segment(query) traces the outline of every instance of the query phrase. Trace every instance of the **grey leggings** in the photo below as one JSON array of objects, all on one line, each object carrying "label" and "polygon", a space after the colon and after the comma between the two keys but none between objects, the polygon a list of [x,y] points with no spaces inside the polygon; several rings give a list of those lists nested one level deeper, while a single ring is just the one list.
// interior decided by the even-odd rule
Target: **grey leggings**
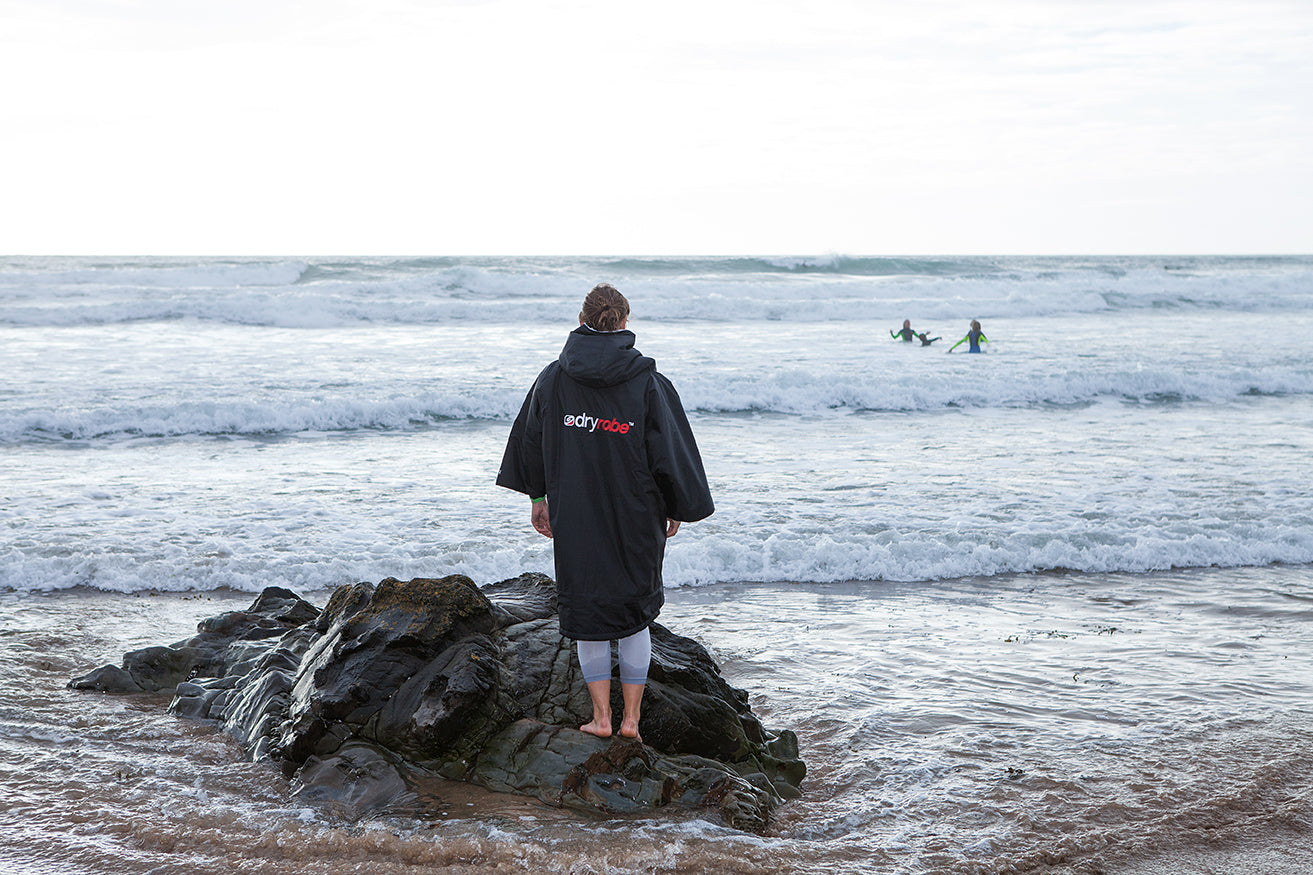
[{"label": "grey leggings", "polygon": [[[618,641],[620,669],[620,679],[623,684],[645,684],[651,657],[651,643],[649,630],[645,628],[639,632]],[[585,683],[611,679],[611,642],[577,640],[577,653]]]}]

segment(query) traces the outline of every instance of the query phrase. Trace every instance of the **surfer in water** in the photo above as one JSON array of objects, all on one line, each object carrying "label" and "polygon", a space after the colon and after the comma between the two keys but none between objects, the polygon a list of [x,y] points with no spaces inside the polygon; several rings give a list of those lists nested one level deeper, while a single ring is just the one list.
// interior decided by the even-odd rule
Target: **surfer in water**
[{"label": "surfer in water", "polygon": [[928,332],[923,332],[915,335],[920,341],[922,346],[928,346],[942,337],[928,338]]},{"label": "surfer in water", "polygon": [[988,339],[983,333],[979,321],[973,320],[970,324],[970,329],[967,335],[949,348],[948,352],[950,353],[964,342],[969,343],[968,353],[981,353],[982,351],[980,346],[981,342],[988,343]]},{"label": "surfer in water", "polygon": [[897,331],[890,331],[891,337],[895,339],[900,339],[905,342],[911,342],[916,335],[910,325],[910,320],[904,320],[901,330]]}]

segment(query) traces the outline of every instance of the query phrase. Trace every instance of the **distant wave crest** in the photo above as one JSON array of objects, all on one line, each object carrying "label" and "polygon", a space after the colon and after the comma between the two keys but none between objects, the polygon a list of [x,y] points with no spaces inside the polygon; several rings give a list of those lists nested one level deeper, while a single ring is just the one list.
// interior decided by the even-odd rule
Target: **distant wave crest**
[{"label": "distant wave crest", "polygon": [[1313,395],[1313,371],[1293,364],[1290,368],[1191,374],[1167,370],[1137,370],[1111,371],[1068,369],[1020,381],[1010,372],[974,376],[970,383],[949,375],[936,378],[884,375],[878,380],[866,376],[818,374],[795,370],[748,376],[734,375],[719,379],[698,375],[681,380],[680,390],[687,407],[706,413],[759,413],[810,414],[832,411],[913,412],[968,408],[1067,406],[1113,401],[1153,404],[1195,401],[1221,401],[1256,395]]},{"label": "distant wave crest", "polygon": [[569,318],[594,280],[612,280],[630,295],[643,319],[727,322],[881,320],[911,312],[923,319],[959,319],[965,313],[991,318],[1154,310],[1270,312],[1313,307],[1313,259],[1027,259],[865,258],[834,255],[819,257],[706,259],[457,259],[201,261],[0,261],[0,326],[71,326],[154,320],[192,319],[246,325],[319,328],[373,323],[433,324],[487,321],[491,318],[525,321]]},{"label": "distant wave crest", "polygon": [[[973,408],[1009,408],[1082,405],[1113,401],[1145,405],[1227,401],[1255,395],[1313,395],[1313,371],[1293,365],[1289,368],[1187,375],[1176,371],[1065,371],[1018,382],[1006,371],[965,382],[947,375],[936,378],[815,373],[797,369],[748,374],[689,374],[678,380],[683,403],[696,417],[749,414],[816,415],[874,412],[917,412]],[[508,421],[523,402],[522,388],[465,389],[396,392],[386,399],[289,391],[263,400],[242,397],[126,402],[115,406],[70,404],[59,410],[9,408],[0,411],[0,443],[114,440],[145,437],[168,438],[187,436],[272,436],[354,430],[411,431],[467,420]]]}]

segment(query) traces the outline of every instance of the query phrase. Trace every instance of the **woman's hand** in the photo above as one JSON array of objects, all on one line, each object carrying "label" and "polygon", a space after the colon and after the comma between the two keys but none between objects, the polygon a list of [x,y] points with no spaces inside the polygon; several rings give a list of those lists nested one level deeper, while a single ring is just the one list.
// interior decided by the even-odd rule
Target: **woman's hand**
[{"label": "woman's hand", "polygon": [[532,504],[531,521],[533,528],[546,537],[551,539],[553,536],[550,524],[548,508],[548,502],[545,497],[543,500]]}]

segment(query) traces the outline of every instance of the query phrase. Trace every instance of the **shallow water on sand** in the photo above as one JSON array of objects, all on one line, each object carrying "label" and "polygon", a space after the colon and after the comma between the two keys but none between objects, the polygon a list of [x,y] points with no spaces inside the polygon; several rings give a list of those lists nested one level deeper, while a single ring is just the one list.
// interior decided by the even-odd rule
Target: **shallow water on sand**
[{"label": "shallow water on sand", "polygon": [[388,814],[355,824],[291,798],[283,776],[270,763],[248,763],[235,743],[211,728],[166,715],[167,697],[88,694],[65,689],[68,679],[136,647],[188,638],[199,619],[250,603],[250,594],[127,595],[78,590],[53,594],[0,594],[0,662],[8,682],[0,695],[0,868],[12,873],[410,872],[442,866],[452,871],[665,872],[1207,872],[1253,864],[1264,872],[1309,872],[1308,833],[1313,827],[1313,567],[1272,567],[1134,575],[1030,575],[922,583],[742,584],[671,590],[662,623],[705,644],[769,728],[794,728],[810,770],[803,798],[782,808],[764,837],[738,833],[696,818],[596,819],[448,782],[435,782]]}]

